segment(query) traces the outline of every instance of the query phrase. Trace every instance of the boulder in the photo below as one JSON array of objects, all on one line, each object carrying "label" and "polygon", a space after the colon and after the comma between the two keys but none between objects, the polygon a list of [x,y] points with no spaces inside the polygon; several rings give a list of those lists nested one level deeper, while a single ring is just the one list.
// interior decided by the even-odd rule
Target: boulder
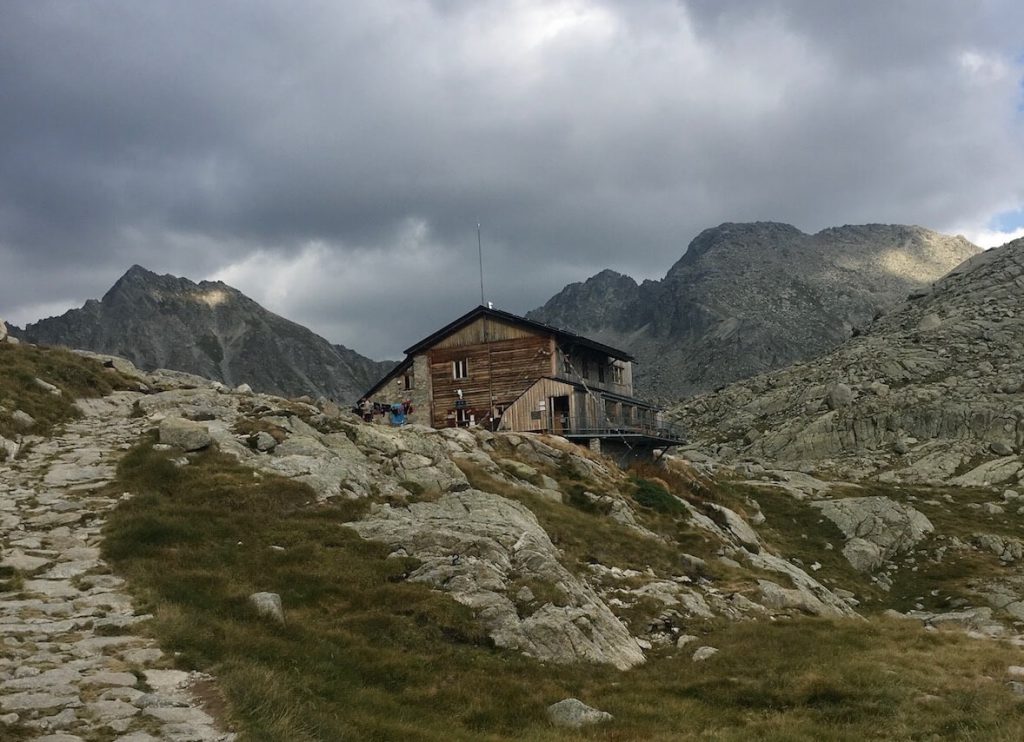
[{"label": "boulder", "polygon": [[990,443],[989,447],[992,452],[998,456],[1007,456],[1012,455],[1014,451],[1012,446],[1008,443],[1004,441],[995,441]]},{"label": "boulder", "polygon": [[852,388],[848,385],[844,383],[837,383],[830,386],[826,393],[826,403],[831,410],[836,410],[848,406],[853,402],[854,396]]},{"label": "boulder", "polygon": [[40,378],[35,377],[32,382],[39,388],[45,391],[52,396],[61,396],[62,392],[58,387]]},{"label": "boulder", "polygon": [[273,450],[277,445],[276,439],[269,433],[265,431],[259,431],[256,435],[253,441],[253,444],[256,449],[263,452],[268,452]]},{"label": "boulder", "polygon": [[212,437],[207,427],[197,422],[175,417],[168,417],[163,420],[159,427],[159,439],[160,443],[173,446],[187,452],[200,450],[209,446],[212,442]]},{"label": "boulder", "polygon": [[1010,481],[1021,471],[1022,465],[1020,459],[1015,456],[1005,456],[982,464],[967,472],[950,480],[949,483],[956,486],[969,487],[980,487]]},{"label": "boulder", "polygon": [[36,424],[36,420],[30,415],[19,409],[14,411],[11,415],[11,422],[20,430],[27,430],[31,428]]},{"label": "boulder", "polygon": [[546,711],[548,719],[555,726],[574,729],[578,729],[585,726],[613,720],[612,714],[595,709],[574,698],[568,698],[549,706]]},{"label": "boulder", "polygon": [[[408,578],[447,592],[457,601],[470,607],[496,644],[542,660],[562,663],[597,662],[625,669],[644,662],[643,654],[625,627],[588,583],[567,570],[559,561],[559,553],[531,511],[521,503],[493,494],[470,489],[444,495],[434,502],[414,502],[403,508],[375,506],[365,518],[349,525],[363,537],[388,544],[395,550],[402,548],[421,564]],[[515,596],[514,584],[523,582],[547,584],[561,597],[555,602],[545,602],[528,615],[521,615],[510,595]]]},{"label": "boulder", "polygon": [[869,571],[877,568],[894,555],[908,551],[934,529],[927,517],[913,508],[896,502],[886,497],[861,497],[814,502],[813,506],[817,508],[843,532],[849,540],[842,551],[852,566],[861,571]]},{"label": "boulder", "polygon": [[710,646],[702,646],[697,649],[692,656],[692,660],[695,662],[700,662],[705,661],[720,651],[718,649]]},{"label": "boulder", "polygon": [[280,624],[285,622],[281,598],[278,594],[269,592],[258,592],[249,596],[249,601],[259,615],[270,619]]},{"label": "boulder", "polygon": [[779,609],[794,609],[812,615],[838,615],[835,611],[823,603],[811,592],[801,589],[786,589],[775,583],[767,580],[758,580],[761,596],[761,602],[765,607]]}]

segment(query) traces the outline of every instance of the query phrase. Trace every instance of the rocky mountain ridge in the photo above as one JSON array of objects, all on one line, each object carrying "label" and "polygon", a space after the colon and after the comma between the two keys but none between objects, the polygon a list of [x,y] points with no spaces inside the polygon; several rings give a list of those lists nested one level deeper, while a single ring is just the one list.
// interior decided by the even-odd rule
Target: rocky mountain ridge
[{"label": "rocky mountain ridge", "polygon": [[82,308],[70,310],[61,316],[40,320],[15,333],[29,342],[70,347],[123,356],[144,369],[168,368],[192,373],[233,386],[247,382],[254,389],[276,394],[322,396],[350,404],[394,364],[374,361],[340,345],[334,345],[306,328],[270,312],[234,288],[219,281],[194,283],[186,278],[156,274],[136,265],[129,269],[100,300],[89,300]]},{"label": "rocky mountain ridge", "polygon": [[1024,475],[1024,357],[1019,353],[1024,336],[1024,240],[1018,240],[973,257],[930,288],[917,291],[908,301],[878,319],[860,336],[818,359],[736,383],[716,393],[686,401],[675,410],[699,442],[728,459],[764,460],[791,466],[832,467],[858,479],[873,477],[885,481],[979,485],[1018,482]]},{"label": "rocky mountain ridge", "polygon": [[730,382],[813,357],[833,348],[870,323],[875,315],[928,285],[979,251],[963,237],[946,236],[920,227],[877,224],[829,228],[810,236],[789,225],[770,222],[740,224],[727,223],[700,233],[662,280],[637,283],[631,278],[607,269],[582,283],[571,284],[527,317],[572,330],[629,351],[639,358],[635,376],[640,393],[666,401],[706,392]]}]

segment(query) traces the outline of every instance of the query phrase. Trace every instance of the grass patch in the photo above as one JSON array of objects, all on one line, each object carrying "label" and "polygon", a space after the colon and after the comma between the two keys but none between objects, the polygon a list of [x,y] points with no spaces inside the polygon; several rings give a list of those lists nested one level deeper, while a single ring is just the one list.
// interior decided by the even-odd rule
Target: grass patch
[{"label": "grass patch", "polygon": [[862,601],[881,599],[885,595],[867,576],[853,568],[842,552],[846,537],[838,527],[807,502],[798,500],[787,492],[778,488],[730,484],[735,493],[756,499],[765,517],[765,522],[757,528],[758,534],[778,553],[789,559],[798,559],[810,574],[809,565],[816,563],[821,565],[820,573],[813,573],[820,580],[827,576],[832,584],[855,592]]},{"label": "grass patch", "polygon": [[[83,357],[63,349],[23,344],[14,345],[0,342],[0,436],[11,438],[20,433],[46,434],[59,423],[81,416],[73,404],[76,399],[103,396],[117,389],[129,388],[128,382],[116,371],[104,367],[95,360]],[[35,424],[27,429],[18,426],[12,419],[12,413],[19,409],[34,418]],[[36,377],[56,386],[62,392],[58,397],[36,384]]]},{"label": "grass patch", "polygon": [[[268,476],[257,478],[232,459],[210,451],[193,457],[191,466],[175,468],[149,440],[123,459],[116,488],[137,493],[110,514],[103,553],[128,580],[141,608],[155,614],[148,626],[182,667],[213,671],[219,684],[218,703],[243,740],[512,740],[672,740],[705,737],[723,740],[776,739],[1020,739],[1024,734],[1024,712],[1004,682],[1007,665],[1024,663],[1019,648],[940,632],[928,633],[909,622],[804,620],[709,625],[703,641],[721,650],[708,663],[692,664],[688,651],[655,655],[647,664],[624,673],[604,666],[543,664],[491,646],[465,608],[443,595],[403,580],[416,561],[387,558],[387,547],[359,539],[345,524],[359,515],[363,504],[318,505],[305,485]],[[676,549],[638,536],[608,519],[497,484],[528,504],[571,559],[670,567]],[[576,733],[552,728],[543,716],[546,705],[573,695],[616,716],[611,723]],[[280,593],[288,622],[282,627],[256,617],[247,605],[247,595],[261,589]],[[534,592],[534,603],[559,601],[545,586],[520,583]],[[470,477],[476,486],[486,483],[478,471]]]},{"label": "grass patch", "polygon": [[630,480],[635,489],[632,496],[640,505],[664,514],[679,514],[687,512],[685,506],[663,485],[649,479],[633,476]]},{"label": "grass patch", "polygon": [[20,571],[8,566],[0,566],[0,592],[16,592],[22,589],[24,582],[24,576]]}]

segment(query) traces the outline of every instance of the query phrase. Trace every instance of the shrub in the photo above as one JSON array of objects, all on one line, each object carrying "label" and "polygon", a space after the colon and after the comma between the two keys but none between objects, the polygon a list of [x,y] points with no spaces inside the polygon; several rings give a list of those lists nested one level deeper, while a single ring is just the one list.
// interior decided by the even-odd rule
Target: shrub
[{"label": "shrub", "polygon": [[637,477],[631,477],[631,482],[635,488],[632,497],[642,506],[647,507],[659,512],[669,514],[680,514],[686,512],[685,506],[663,486],[653,481]]}]

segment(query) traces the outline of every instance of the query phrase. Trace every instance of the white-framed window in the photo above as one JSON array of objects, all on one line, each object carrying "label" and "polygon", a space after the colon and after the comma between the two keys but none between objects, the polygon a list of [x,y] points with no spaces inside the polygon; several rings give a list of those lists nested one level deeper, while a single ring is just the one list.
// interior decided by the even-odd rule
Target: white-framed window
[{"label": "white-framed window", "polygon": [[453,379],[464,379],[468,378],[468,359],[464,359],[454,360],[452,363],[452,367]]},{"label": "white-framed window", "polygon": [[622,365],[616,363],[612,365],[612,382],[616,384],[624,384],[624,369]]}]

